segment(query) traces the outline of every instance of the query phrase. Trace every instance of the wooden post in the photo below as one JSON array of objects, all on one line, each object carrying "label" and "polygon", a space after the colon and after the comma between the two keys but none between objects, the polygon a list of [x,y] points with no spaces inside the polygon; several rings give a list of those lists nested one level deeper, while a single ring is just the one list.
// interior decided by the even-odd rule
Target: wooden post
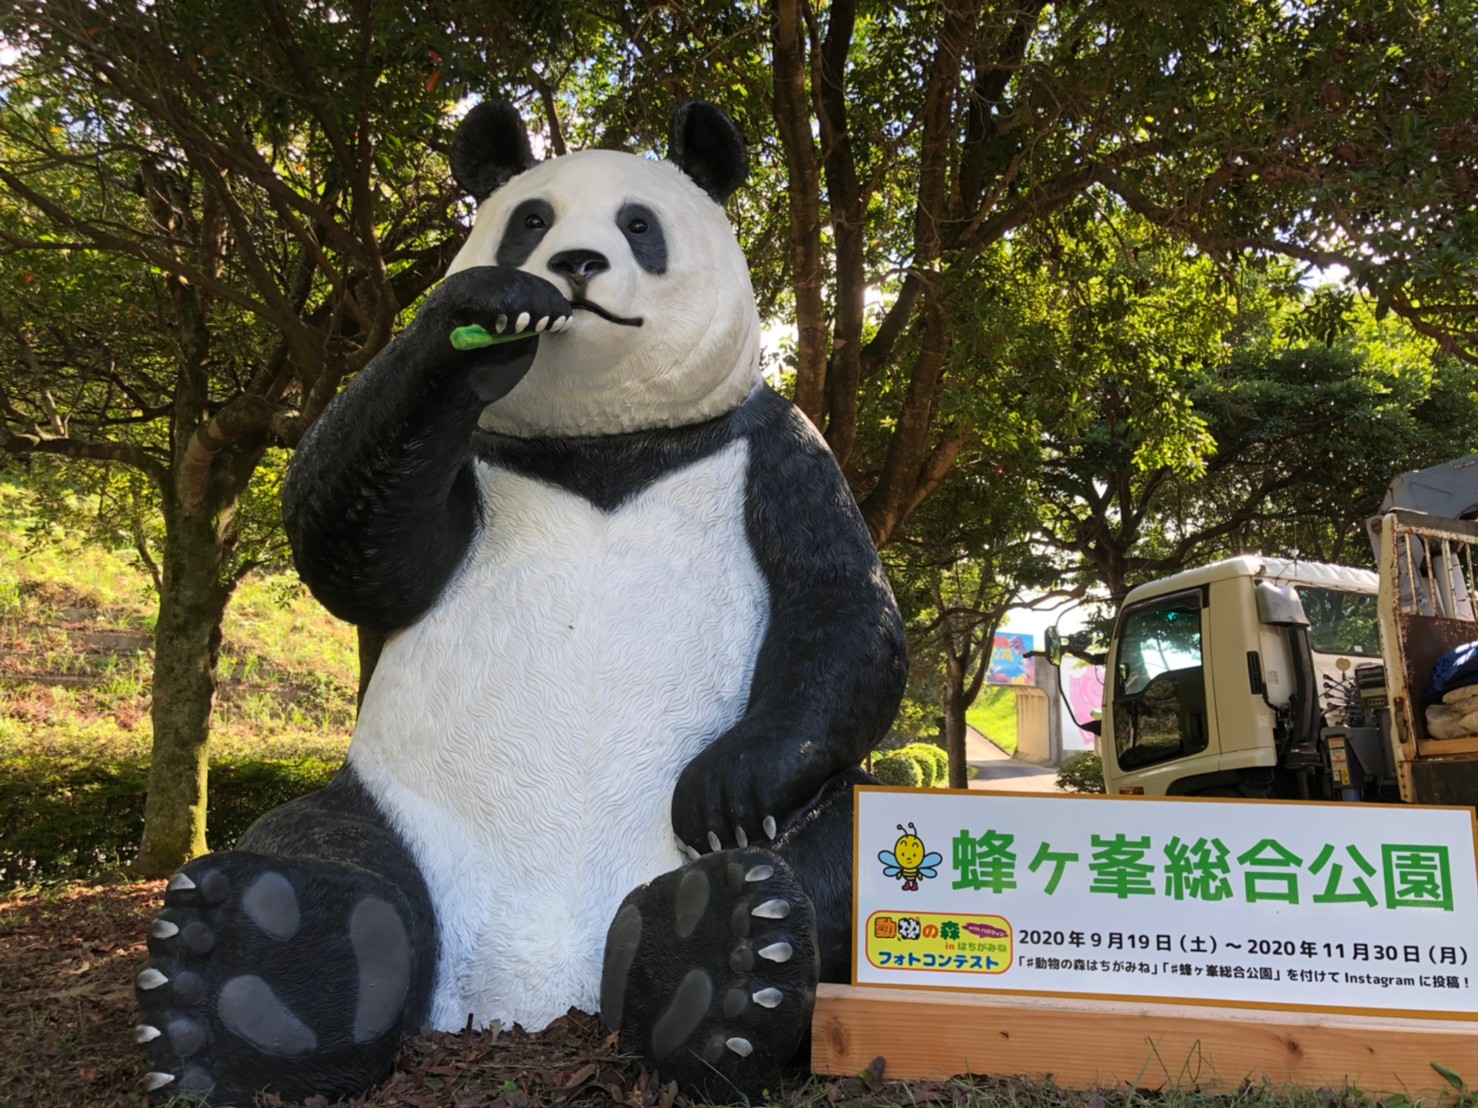
[{"label": "wooden post", "polygon": [[1402,1092],[1412,1099],[1454,1091],[1432,1064],[1436,1063],[1478,1086],[1478,1025],[1470,1020],[1354,1016],[1265,1009],[1017,996],[829,985],[819,987],[812,1033],[814,1071],[831,1075],[857,1074],[879,1055],[886,1059],[885,1077],[897,1079],[941,1079],[964,1074],[1047,1078],[1066,1089],[1121,1087],[1232,1092],[1247,1081],[1341,1090],[1351,1086],[1372,1094]]}]

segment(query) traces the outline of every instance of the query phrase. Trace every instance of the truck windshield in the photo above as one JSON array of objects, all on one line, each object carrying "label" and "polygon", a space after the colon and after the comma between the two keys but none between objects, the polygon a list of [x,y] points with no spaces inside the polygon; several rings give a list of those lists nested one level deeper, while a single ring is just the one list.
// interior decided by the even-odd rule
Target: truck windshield
[{"label": "truck windshield", "polygon": [[1302,585],[1295,587],[1309,621],[1310,648],[1316,653],[1372,656],[1379,656],[1378,602],[1375,595]]},{"label": "truck windshield", "polygon": [[1112,724],[1114,755],[1121,770],[1139,769],[1206,750],[1208,739],[1202,645],[1202,597],[1193,591],[1158,598],[1126,611],[1121,620],[1118,636]]},{"label": "truck windshield", "polygon": [[1152,679],[1164,673],[1200,667],[1202,663],[1200,598],[1195,594],[1179,594],[1146,605],[1125,615],[1121,631],[1118,662],[1118,697],[1130,696],[1140,693]]}]

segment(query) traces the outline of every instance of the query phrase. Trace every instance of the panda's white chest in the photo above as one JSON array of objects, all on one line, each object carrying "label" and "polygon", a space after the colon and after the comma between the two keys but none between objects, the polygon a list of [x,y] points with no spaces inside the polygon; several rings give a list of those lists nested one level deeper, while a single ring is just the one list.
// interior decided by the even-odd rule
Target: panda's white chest
[{"label": "panda's white chest", "polygon": [[660,480],[610,514],[548,483],[493,467],[479,466],[485,524],[460,572],[431,613],[387,643],[363,707],[349,758],[415,852],[437,909],[442,955],[432,1019],[441,1027],[461,1027],[469,1015],[541,1027],[573,1005],[594,1010],[605,930],[627,891],[682,862],[668,817],[672,789],[683,766],[743,713],[769,600],[745,532],[746,445],[742,441]]}]

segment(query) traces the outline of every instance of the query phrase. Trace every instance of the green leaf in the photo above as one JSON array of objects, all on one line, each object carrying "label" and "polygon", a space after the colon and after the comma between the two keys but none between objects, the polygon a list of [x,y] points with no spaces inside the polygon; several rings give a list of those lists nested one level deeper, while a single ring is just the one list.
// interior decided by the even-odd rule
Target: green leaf
[{"label": "green leaf", "polygon": [[1434,1061],[1429,1064],[1454,1090],[1460,1093],[1466,1093],[1467,1089],[1466,1083],[1460,1075],[1448,1067],[1440,1063]]}]

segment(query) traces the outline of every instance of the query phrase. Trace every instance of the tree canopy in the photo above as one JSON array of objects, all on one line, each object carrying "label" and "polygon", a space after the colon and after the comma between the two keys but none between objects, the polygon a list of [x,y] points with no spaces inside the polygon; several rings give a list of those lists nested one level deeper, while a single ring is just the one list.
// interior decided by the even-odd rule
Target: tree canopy
[{"label": "tree canopy", "polygon": [[[197,0],[16,0],[0,17],[0,452],[91,461],[160,515],[134,538],[156,561],[161,590],[155,709],[157,778],[144,868],[164,869],[203,847],[204,758],[218,622],[236,579],[264,550],[243,531],[247,505],[269,500],[273,468],[349,376],[381,349],[460,243],[465,217],[443,158],[456,115],[476,96],[508,97],[532,119],[549,154],[591,145],[660,151],[674,105],[701,96],[726,107],[752,142],[753,182],[731,204],[767,323],[790,330],[783,383],[837,453],[875,541],[942,567],[973,557],[1022,582],[1038,573],[1008,545],[1042,541],[1057,573],[1079,568],[1116,591],[1132,577],[1255,535],[1338,553],[1336,522],[1316,534],[1308,518],[1364,502],[1383,471],[1464,444],[1477,348],[1478,20],[1471,0],[1149,3],[932,0],[903,8],[870,0],[540,4],[360,0],[219,5]],[[1301,289],[1313,270],[1345,277],[1311,300]]]}]

